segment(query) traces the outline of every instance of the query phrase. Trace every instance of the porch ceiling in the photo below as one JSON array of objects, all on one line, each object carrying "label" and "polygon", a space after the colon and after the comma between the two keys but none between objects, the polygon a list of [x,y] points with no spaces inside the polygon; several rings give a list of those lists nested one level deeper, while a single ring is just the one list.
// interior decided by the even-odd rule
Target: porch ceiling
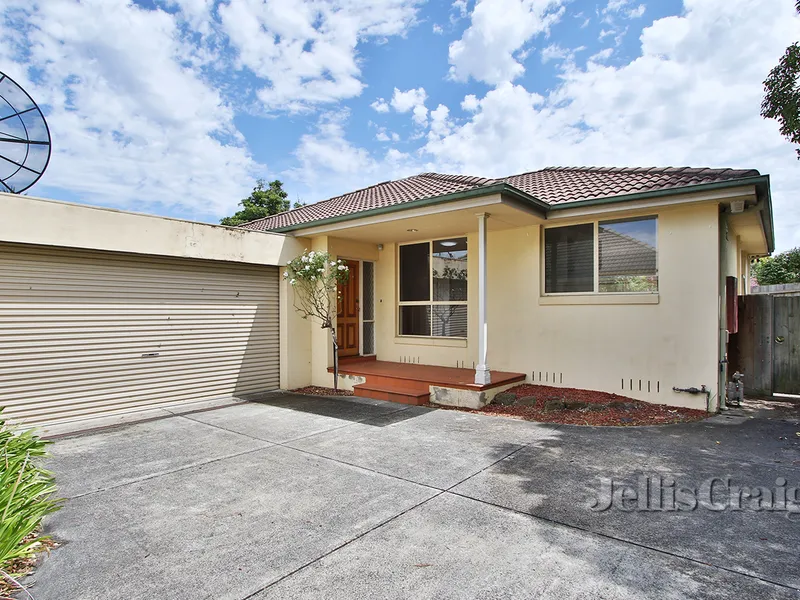
[{"label": "porch ceiling", "polygon": [[327,235],[376,244],[398,242],[407,242],[422,239],[457,236],[476,231],[478,224],[477,214],[488,213],[491,217],[487,220],[489,230],[494,231],[527,226],[542,223],[545,219],[529,208],[498,197],[483,198],[478,202],[474,200],[466,203],[456,203],[422,209],[404,211],[334,224],[327,226],[307,229],[296,233],[305,237]]}]

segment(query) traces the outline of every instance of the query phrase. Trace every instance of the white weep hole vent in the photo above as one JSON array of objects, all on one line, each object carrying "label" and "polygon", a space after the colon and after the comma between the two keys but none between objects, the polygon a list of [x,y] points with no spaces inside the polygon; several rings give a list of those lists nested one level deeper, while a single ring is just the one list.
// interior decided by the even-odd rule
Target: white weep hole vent
[{"label": "white weep hole vent", "polygon": [[745,200],[741,199],[739,200],[735,200],[731,201],[730,208],[732,214],[742,213],[745,208]]}]

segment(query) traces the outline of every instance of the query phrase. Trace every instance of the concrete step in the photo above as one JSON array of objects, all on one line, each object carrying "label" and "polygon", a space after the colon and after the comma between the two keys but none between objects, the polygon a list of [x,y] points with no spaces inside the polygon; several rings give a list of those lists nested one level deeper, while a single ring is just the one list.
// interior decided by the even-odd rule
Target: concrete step
[{"label": "concrete step", "polygon": [[403,385],[403,380],[396,380],[396,383],[374,383],[369,381],[366,383],[353,386],[354,396],[413,405],[422,405],[428,403],[430,399],[430,395],[429,391],[422,391],[417,387],[409,387]]}]

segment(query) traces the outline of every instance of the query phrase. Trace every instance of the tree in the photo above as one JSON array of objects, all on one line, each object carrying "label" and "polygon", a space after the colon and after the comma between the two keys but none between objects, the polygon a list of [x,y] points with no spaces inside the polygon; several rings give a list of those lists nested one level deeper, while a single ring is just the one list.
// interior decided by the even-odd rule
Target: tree
[{"label": "tree", "polygon": [[800,247],[798,247],[776,255],[772,257],[768,257],[756,260],[752,268],[752,272],[756,279],[759,285],[772,285],[788,283],[800,283]]},{"label": "tree", "polygon": [[334,321],[337,312],[338,296],[338,285],[346,284],[349,279],[349,267],[341,260],[333,260],[327,252],[304,251],[304,253],[289,262],[284,273],[284,277],[294,289],[294,306],[304,319],[312,318],[319,321],[322,328],[330,330],[334,354],[334,389],[338,389],[338,343]]},{"label": "tree", "polygon": [[[800,77],[800,43],[796,42],[788,47],[777,66],[772,69],[764,83],[765,95],[761,107],[761,115],[765,118],[776,119],[780,126],[780,133],[794,144],[800,144],[800,87],[797,82]],[[800,0],[796,0],[795,7],[800,14]],[[800,160],[800,149],[796,149],[797,155]]]},{"label": "tree", "polygon": [[259,179],[250,196],[242,200],[239,204],[242,208],[232,216],[221,219],[220,224],[230,226],[238,226],[251,221],[290,210],[290,204],[287,192],[283,190],[283,183],[276,179],[267,185],[263,179]]}]

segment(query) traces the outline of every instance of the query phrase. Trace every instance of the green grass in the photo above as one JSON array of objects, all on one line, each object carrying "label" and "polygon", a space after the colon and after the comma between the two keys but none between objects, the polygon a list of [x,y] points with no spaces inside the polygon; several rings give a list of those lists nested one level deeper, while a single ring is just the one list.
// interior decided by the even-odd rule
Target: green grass
[{"label": "green grass", "polygon": [[0,569],[7,570],[15,560],[28,557],[36,552],[44,538],[37,536],[43,517],[60,509],[62,501],[54,497],[56,489],[54,475],[41,466],[42,460],[48,456],[47,447],[51,442],[43,440],[30,431],[24,431],[7,424],[0,410]]}]

